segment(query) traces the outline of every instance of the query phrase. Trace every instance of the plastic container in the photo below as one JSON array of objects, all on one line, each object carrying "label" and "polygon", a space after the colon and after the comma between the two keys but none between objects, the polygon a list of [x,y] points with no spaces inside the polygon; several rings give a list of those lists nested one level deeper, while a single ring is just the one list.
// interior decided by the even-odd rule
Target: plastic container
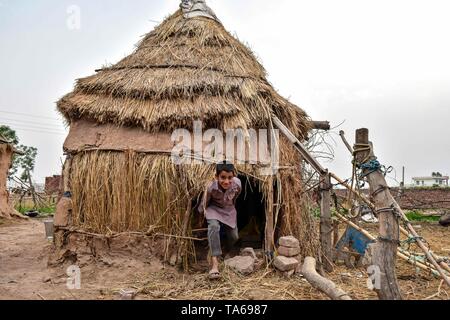
[{"label": "plastic container", "polygon": [[48,219],[43,221],[45,226],[45,228],[46,236],[48,240],[52,240],[54,235],[54,224],[53,220]]}]

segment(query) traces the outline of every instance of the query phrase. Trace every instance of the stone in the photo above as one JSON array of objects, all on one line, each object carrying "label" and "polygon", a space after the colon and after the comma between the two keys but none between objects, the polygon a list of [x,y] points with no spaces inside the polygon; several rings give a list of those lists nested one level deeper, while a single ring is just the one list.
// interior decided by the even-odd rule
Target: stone
[{"label": "stone", "polygon": [[281,237],[279,240],[279,245],[282,246],[290,248],[299,248],[300,246],[299,240],[294,237],[290,236],[286,237]]},{"label": "stone", "polygon": [[242,248],[240,255],[243,256],[247,256],[251,257],[255,260],[257,260],[258,259],[256,254],[253,248],[244,248],[243,250]]},{"label": "stone", "polygon": [[439,222],[440,225],[444,227],[446,227],[450,226],[450,214],[445,214],[447,215],[442,216]]},{"label": "stone", "polygon": [[113,266],[114,262],[109,258],[105,257],[101,257],[100,260],[104,265],[109,266],[107,267]]},{"label": "stone", "polygon": [[119,293],[121,301],[122,300],[132,300],[134,299],[136,295],[136,291],[131,289],[122,289]]},{"label": "stone", "polygon": [[290,258],[282,256],[277,256],[274,261],[274,266],[279,270],[283,272],[291,271],[296,269],[299,263],[295,258]]},{"label": "stone", "polygon": [[295,257],[299,255],[300,253],[300,248],[294,248],[290,247],[280,246],[278,249],[278,251],[279,255],[287,257]]},{"label": "stone", "polygon": [[225,266],[226,266],[230,268],[236,272],[241,274],[244,275],[248,275],[254,272],[255,262],[255,261],[252,257],[246,256],[236,256],[236,257],[229,259],[225,260]]}]

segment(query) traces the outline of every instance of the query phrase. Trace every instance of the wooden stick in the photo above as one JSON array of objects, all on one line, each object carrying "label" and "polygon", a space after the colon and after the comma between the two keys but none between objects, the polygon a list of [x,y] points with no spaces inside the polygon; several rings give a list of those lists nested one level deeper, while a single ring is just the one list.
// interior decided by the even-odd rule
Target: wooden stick
[{"label": "wooden stick", "polygon": [[425,254],[427,258],[433,265],[439,273],[448,286],[450,287],[450,279],[445,273],[441,267],[441,264],[442,264],[448,267],[443,261],[440,265],[437,261],[436,257],[426,246],[422,239],[415,230],[404,213],[398,205],[399,204],[395,203],[398,211],[402,217],[411,233],[415,239],[417,244],[422,250]]},{"label": "wooden stick", "polygon": [[117,233],[115,234],[109,235],[97,234],[71,228],[63,227],[57,227],[57,230],[62,230],[67,231],[71,233],[75,233],[79,234],[86,235],[98,238],[107,238],[111,239],[116,238],[122,236],[137,236],[149,238],[158,237],[162,237],[182,239],[196,241],[203,241],[207,239],[194,238],[192,237],[187,237],[158,233],[150,234],[152,233],[130,232]]},{"label": "wooden stick", "polygon": [[331,129],[330,122],[328,121],[311,121],[310,124],[312,125],[313,129],[320,130],[329,131]]},{"label": "wooden stick", "polygon": [[322,259],[324,268],[328,272],[333,272],[333,266],[331,262],[333,259],[333,233],[331,213],[331,189],[332,187],[331,182],[331,178],[329,174],[324,176],[324,179],[321,184],[321,197],[320,206],[321,210],[320,227],[320,235],[323,257]]},{"label": "wooden stick", "polygon": [[343,141],[345,145],[352,155],[353,155],[353,149],[345,137],[345,132],[341,130],[340,132],[340,136]]},{"label": "wooden stick", "polygon": [[307,162],[322,176],[328,173],[322,166],[309,152],[294,134],[283,124],[281,120],[274,116],[272,119],[275,125],[289,140],[299,152],[303,157],[306,162]]},{"label": "wooden stick", "polygon": [[[183,224],[182,237],[185,237],[187,233],[189,225],[192,209],[192,203],[189,197],[188,198],[188,207],[186,210],[183,220]],[[183,240],[182,240],[180,245],[179,246],[177,254],[177,263],[180,264],[182,263],[182,252],[185,245],[185,241]]]},{"label": "wooden stick", "polygon": [[329,297],[334,300],[352,300],[350,296],[344,291],[338,287],[337,287],[335,283],[330,280],[319,275],[316,270],[316,260],[311,257],[306,257],[303,264],[302,273],[305,278],[313,287],[323,292]]},{"label": "wooden stick", "polygon": [[[269,189],[267,195],[266,204],[267,202],[266,211],[266,219],[265,240],[265,246],[266,258],[268,253],[274,252],[274,210],[273,187],[273,177],[269,177],[267,182]],[[272,261],[266,261],[269,263]]]}]

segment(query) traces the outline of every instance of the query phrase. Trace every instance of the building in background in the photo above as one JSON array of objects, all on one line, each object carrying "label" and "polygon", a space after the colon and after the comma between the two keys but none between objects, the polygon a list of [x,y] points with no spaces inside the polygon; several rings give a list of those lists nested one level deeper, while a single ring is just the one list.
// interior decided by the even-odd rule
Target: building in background
[{"label": "building in background", "polygon": [[430,176],[426,177],[413,177],[413,187],[449,187],[449,176],[443,176],[442,174],[438,173],[434,173]]}]

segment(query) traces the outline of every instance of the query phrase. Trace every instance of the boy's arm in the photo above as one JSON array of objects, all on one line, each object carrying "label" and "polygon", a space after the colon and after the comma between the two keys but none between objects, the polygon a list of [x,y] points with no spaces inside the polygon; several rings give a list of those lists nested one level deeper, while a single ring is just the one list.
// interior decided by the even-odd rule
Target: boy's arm
[{"label": "boy's arm", "polygon": [[211,188],[212,184],[210,184],[205,191],[201,202],[198,208],[199,213],[207,214],[206,213],[206,209],[211,199]]}]

